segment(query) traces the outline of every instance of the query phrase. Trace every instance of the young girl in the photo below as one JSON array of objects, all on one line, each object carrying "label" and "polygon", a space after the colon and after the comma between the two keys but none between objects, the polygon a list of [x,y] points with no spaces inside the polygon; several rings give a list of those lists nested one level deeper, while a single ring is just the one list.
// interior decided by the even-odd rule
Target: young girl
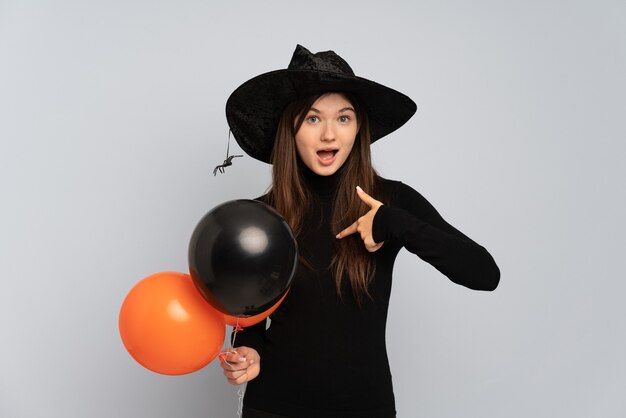
[{"label": "young girl", "polygon": [[244,400],[243,418],[326,418],[392,418],[396,416],[392,380],[386,352],[385,331],[394,260],[402,247],[430,264],[455,283],[477,290],[495,290],[501,273],[488,251],[446,222],[423,196],[405,184],[380,177],[371,166],[370,144],[402,126],[416,111],[416,104],[405,95],[374,82],[354,75],[349,65],[332,51],[313,53],[298,45],[287,69],[263,74],[246,82],[231,95],[226,106],[227,118],[233,134],[241,147],[251,157],[272,164],[272,188],[261,200],[275,208],[288,222],[298,240],[300,262],[287,297],[271,317],[271,325],[267,330],[265,321],[238,333],[235,342],[237,349],[221,364],[229,382],[236,385],[249,381]]}]

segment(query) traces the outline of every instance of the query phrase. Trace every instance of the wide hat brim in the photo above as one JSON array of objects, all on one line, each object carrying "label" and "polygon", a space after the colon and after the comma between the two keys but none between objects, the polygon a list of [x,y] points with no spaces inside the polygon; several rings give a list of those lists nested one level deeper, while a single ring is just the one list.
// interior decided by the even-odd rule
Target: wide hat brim
[{"label": "wide hat brim", "polygon": [[250,156],[265,163],[269,163],[279,120],[286,105],[295,100],[326,92],[348,92],[356,96],[368,116],[372,143],[401,127],[413,116],[417,109],[416,104],[407,96],[393,89],[358,76],[315,70],[282,69],[262,74],[249,80],[236,89],[229,98],[226,105],[226,117],[233,135],[242,149]]}]

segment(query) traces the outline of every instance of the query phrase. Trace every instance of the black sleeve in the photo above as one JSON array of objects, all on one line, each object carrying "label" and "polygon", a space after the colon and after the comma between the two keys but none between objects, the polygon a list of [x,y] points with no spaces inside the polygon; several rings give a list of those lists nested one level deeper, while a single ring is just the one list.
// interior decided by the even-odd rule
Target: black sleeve
[{"label": "black sleeve", "polygon": [[262,354],[263,346],[266,328],[266,318],[259,323],[245,328],[235,333],[231,333],[231,343],[233,347],[239,347],[244,346],[254,348],[261,356]]},{"label": "black sleeve", "polygon": [[499,283],[500,271],[493,258],[485,248],[475,242],[445,221],[436,210],[420,193],[403,183],[396,182],[389,205],[382,205],[376,213],[373,224],[373,238],[375,242],[390,240],[396,240],[409,251],[429,263],[453,282],[475,290],[494,290]]}]

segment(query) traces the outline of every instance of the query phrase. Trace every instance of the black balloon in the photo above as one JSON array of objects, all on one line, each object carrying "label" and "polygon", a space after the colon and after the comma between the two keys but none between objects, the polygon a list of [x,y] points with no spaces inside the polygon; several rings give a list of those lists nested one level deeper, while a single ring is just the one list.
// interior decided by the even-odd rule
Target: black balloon
[{"label": "black balloon", "polygon": [[234,200],[219,205],[206,214],[197,225],[191,237],[188,256],[191,275],[198,290],[211,305],[225,314],[242,317],[261,313],[268,309],[280,299],[289,288],[297,265],[297,244],[289,225],[274,209],[261,202],[252,200]]}]

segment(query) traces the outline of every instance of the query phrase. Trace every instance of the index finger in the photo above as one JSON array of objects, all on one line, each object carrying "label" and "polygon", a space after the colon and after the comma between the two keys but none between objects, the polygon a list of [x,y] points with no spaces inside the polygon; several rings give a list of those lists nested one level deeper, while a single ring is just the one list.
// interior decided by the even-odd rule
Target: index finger
[{"label": "index finger", "polygon": [[338,234],[337,233],[336,238],[340,239],[346,236],[353,234],[357,232],[358,222],[355,222],[347,228],[343,230]]},{"label": "index finger", "polygon": [[357,193],[357,194],[361,200],[371,208],[373,208],[379,204],[381,203],[369,195],[359,186],[356,187]]}]

